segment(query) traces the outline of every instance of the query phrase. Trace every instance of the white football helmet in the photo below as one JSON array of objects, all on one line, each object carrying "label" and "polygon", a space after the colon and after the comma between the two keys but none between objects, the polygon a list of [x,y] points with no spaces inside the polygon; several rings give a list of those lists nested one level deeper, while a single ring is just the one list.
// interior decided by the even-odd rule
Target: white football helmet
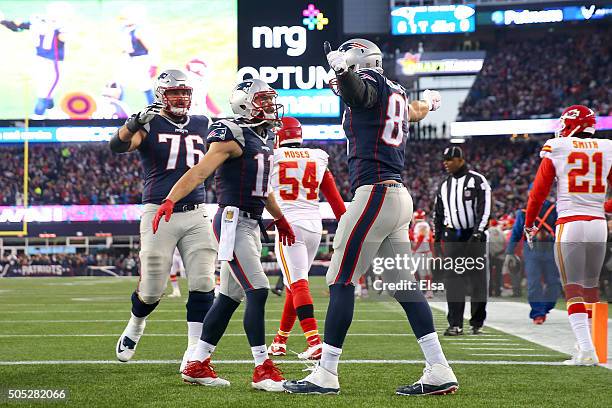
[{"label": "white football helmet", "polygon": [[250,126],[256,126],[265,123],[273,125],[277,124],[282,116],[282,104],[276,104],[277,92],[273,89],[265,82],[259,79],[247,79],[236,85],[231,94],[230,99],[230,103],[233,113],[244,119],[253,122]]},{"label": "white football helmet", "polygon": [[354,71],[365,68],[373,69],[381,73],[383,72],[382,63],[382,53],[378,46],[369,40],[356,38],[346,41],[337,50],[345,54],[347,66]]},{"label": "white football helmet", "polygon": [[[191,105],[193,88],[189,85],[187,76],[183,71],[175,69],[170,69],[164,71],[158,76],[154,86],[155,94],[155,101],[164,105],[165,110],[177,116],[186,116]],[[189,92],[185,95],[166,95],[167,92],[172,90],[186,90]]]}]

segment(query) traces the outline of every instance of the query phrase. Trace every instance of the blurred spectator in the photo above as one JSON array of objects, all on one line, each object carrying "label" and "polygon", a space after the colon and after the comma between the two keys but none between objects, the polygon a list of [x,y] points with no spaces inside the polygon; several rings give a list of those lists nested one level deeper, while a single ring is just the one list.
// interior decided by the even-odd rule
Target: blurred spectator
[{"label": "blurred spectator", "polygon": [[[141,169],[137,154],[129,155],[112,155],[105,143],[63,144],[58,150],[57,145],[33,145],[30,149],[30,205],[57,204],[70,205],[135,204],[141,202],[142,181],[139,176]],[[467,142],[463,146],[466,155],[475,169],[487,177],[491,184],[493,197],[492,217],[499,217],[525,205],[527,188],[538,162],[538,143],[531,141],[514,143],[506,138],[498,137],[481,137]],[[433,191],[445,173],[438,154],[449,141],[443,140],[409,141],[406,150],[406,168],[403,172],[403,178],[413,197],[415,209],[422,209],[429,215],[433,208]],[[20,191],[23,174],[23,146],[4,147],[0,153],[0,205],[15,205],[21,201]],[[352,198],[348,176],[348,167],[345,143],[307,143],[308,147],[324,149],[330,155],[329,167],[334,175],[341,195],[348,201]],[[216,202],[213,177],[206,181],[207,202]]]},{"label": "blurred spectator", "polygon": [[612,81],[611,58],[609,50],[609,30],[608,33],[578,32],[571,36],[560,35],[546,37],[546,40],[523,39],[517,40],[510,36],[496,43],[494,49],[489,50],[484,65],[459,112],[459,120],[495,120],[549,117],[557,118],[565,107],[575,104],[589,105],[598,115],[610,115],[612,110],[610,103],[612,99]]}]

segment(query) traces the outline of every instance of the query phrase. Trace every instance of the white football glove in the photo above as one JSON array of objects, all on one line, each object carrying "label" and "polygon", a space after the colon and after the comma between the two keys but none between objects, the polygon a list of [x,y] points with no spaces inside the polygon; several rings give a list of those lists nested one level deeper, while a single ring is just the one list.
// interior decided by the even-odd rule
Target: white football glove
[{"label": "white football glove", "polygon": [[423,100],[427,103],[429,107],[429,111],[434,111],[440,108],[441,104],[441,95],[438,91],[426,89],[423,93]]},{"label": "white football glove", "polygon": [[345,56],[343,52],[337,51],[332,51],[327,54],[327,58],[329,65],[334,71],[338,75],[345,73],[348,69]]},{"label": "white football glove", "polygon": [[508,254],[506,256],[505,254],[504,262],[502,268],[502,275],[509,275],[510,273],[510,266],[515,263],[520,262],[520,261],[516,255]]},{"label": "white football glove", "polygon": [[159,114],[164,107],[163,103],[156,102],[147,106],[141,111],[137,115],[137,122],[141,125],[148,123],[152,120],[156,114]]},{"label": "white football glove", "polygon": [[534,226],[530,227],[526,227],[524,228],[524,232],[526,239],[527,244],[529,245],[530,249],[533,249],[533,239],[538,232],[538,228]]}]

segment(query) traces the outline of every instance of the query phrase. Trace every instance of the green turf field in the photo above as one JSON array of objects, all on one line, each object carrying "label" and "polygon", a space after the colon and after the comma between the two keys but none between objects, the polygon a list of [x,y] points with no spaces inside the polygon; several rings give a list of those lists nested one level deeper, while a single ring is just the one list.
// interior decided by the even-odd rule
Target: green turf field
[{"label": "green turf field", "polygon": [[[460,389],[456,395],[416,398],[394,396],[395,386],[418,380],[423,367],[421,354],[400,307],[392,303],[360,299],[356,306],[355,318],[345,344],[340,368],[341,396],[304,396],[266,393],[250,389],[252,369],[250,350],[242,329],[242,307],[238,310],[214,356],[218,373],[232,382],[230,388],[216,389],[186,385],[180,381],[178,365],[186,344],[184,299],[164,299],[151,317],[133,362],[121,364],[115,362],[115,343],[129,316],[129,298],[136,281],[132,278],[0,278],[0,391],[0,406],[41,406],[39,402],[6,402],[6,389],[69,389],[68,405],[78,407],[106,406],[113,407],[182,407],[198,405],[209,407],[270,407],[317,407],[340,406],[363,407],[419,406],[514,407],[605,407],[612,401],[612,371],[598,367],[568,367],[556,365],[567,356],[505,333],[487,329],[485,336],[442,337],[442,344],[460,382]],[[268,343],[274,337],[282,307],[282,299],[270,294],[267,311]],[[287,379],[303,378],[305,365],[289,356],[277,359]],[[318,318],[324,318],[327,301],[322,278],[314,278],[311,284]],[[303,350],[305,342],[297,326],[288,348],[298,352]],[[444,317],[440,312],[434,312],[438,333],[446,327]],[[60,402],[46,403],[63,406]]]}]

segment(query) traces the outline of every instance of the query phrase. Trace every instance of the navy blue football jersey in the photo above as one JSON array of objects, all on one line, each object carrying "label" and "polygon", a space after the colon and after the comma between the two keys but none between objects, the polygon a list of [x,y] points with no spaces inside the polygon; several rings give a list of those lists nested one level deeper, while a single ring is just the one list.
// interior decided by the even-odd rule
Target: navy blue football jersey
[{"label": "navy blue football jersey", "polygon": [[[153,120],[142,127],[148,133],[139,147],[144,173],[144,186],[142,198],[143,203],[161,204],[168,194],[173,186],[187,171],[201,160],[205,152],[205,138],[208,132],[209,119],[205,116],[189,116],[186,122],[181,124],[175,123],[164,116],[156,115]],[[203,203],[205,199],[205,192],[204,185],[200,185],[176,204],[189,204]]]},{"label": "navy blue football jersey", "polygon": [[230,205],[255,214],[262,214],[269,191],[269,178],[273,165],[274,134],[268,129],[266,139],[260,136],[249,127],[240,126],[240,122],[233,120],[219,120],[212,125],[207,140],[208,144],[217,142],[236,141],[242,149],[242,156],[226,160],[215,172],[215,182],[219,205],[224,206]]},{"label": "navy blue football jersey", "polygon": [[378,96],[378,102],[373,108],[346,107],[343,118],[343,127],[348,140],[348,154],[349,174],[352,190],[355,191],[358,187],[387,180],[396,180],[401,183],[401,172],[404,167],[404,153],[408,131],[408,99],[406,90],[400,85],[386,78],[375,70],[369,69],[362,69],[357,72],[362,79],[376,88]]}]

